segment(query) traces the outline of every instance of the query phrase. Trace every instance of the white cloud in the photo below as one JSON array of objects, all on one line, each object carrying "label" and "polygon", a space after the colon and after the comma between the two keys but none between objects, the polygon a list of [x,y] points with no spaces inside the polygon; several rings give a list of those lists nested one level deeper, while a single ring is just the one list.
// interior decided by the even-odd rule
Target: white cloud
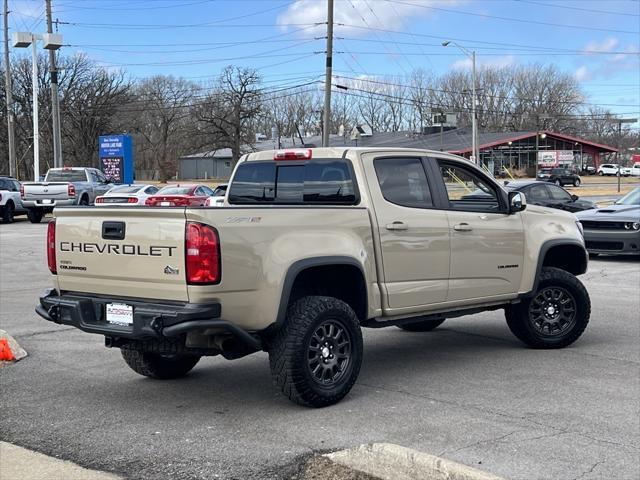
[{"label": "white cloud", "polygon": [[619,40],[616,38],[608,38],[599,42],[595,41],[590,42],[585,46],[584,51],[587,52],[610,52],[614,50],[619,44]]},{"label": "white cloud", "polygon": [[574,76],[577,81],[584,81],[590,78],[590,73],[588,68],[584,65],[582,65],[575,71]]},{"label": "white cloud", "polygon": [[[335,26],[340,34],[355,36],[365,36],[373,33],[365,28],[392,30],[402,30],[408,20],[417,17],[432,16],[437,12],[424,6],[452,5],[460,3],[460,0],[414,0],[404,3],[383,2],[370,0],[344,0],[335,2],[334,11],[334,24],[344,24],[344,26]],[[326,2],[315,0],[295,0],[284,13],[278,17],[277,23],[284,28],[296,28],[296,26],[287,27],[288,24],[298,24],[321,23],[326,22],[327,12]],[[306,36],[316,35],[320,32],[326,32],[325,24],[306,29],[302,33]],[[364,28],[356,28],[347,26],[350,25]],[[304,29],[304,24],[299,27]]]}]

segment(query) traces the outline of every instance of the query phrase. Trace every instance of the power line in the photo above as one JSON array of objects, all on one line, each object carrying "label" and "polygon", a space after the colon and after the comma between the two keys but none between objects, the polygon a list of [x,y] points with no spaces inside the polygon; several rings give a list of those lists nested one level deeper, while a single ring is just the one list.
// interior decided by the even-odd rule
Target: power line
[{"label": "power line", "polygon": [[[583,25],[560,24],[549,22],[510,17],[505,17],[481,13],[470,12],[466,11],[449,9],[441,7],[437,7],[430,5],[417,4],[401,0],[389,0],[395,3],[404,5],[456,14],[493,19],[504,21],[540,25],[585,30],[585,26]],[[588,30],[592,30],[617,33],[636,34],[640,33],[639,31],[632,31],[616,29],[612,29],[590,26]]]},{"label": "power line", "polygon": [[547,7],[554,8],[567,9],[576,11],[580,11],[603,14],[607,14],[625,16],[625,17],[632,16],[639,17],[640,15],[632,13],[626,12],[617,12],[605,10],[591,9],[565,5],[547,3],[529,0],[513,0],[517,2]]},{"label": "power line", "polygon": [[[336,75],[336,78],[345,78],[345,79],[359,82],[377,84],[388,86],[401,87],[411,89],[418,89],[418,87],[412,85],[388,82],[370,79],[361,79],[350,77]],[[572,105],[577,104],[592,106],[605,106],[628,107],[634,107],[638,105],[634,104],[600,104],[581,101],[563,101],[557,100],[553,103],[563,103]],[[484,96],[488,98],[496,98],[509,100],[514,99],[533,102],[538,101],[537,99],[522,97],[513,98],[513,96],[505,95],[493,95],[484,93]],[[419,87],[422,89],[434,92],[441,93],[459,95],[464,94],[465,91],[448,90],[425,87]],[[354,87],[347,86],[348,90]]]}]

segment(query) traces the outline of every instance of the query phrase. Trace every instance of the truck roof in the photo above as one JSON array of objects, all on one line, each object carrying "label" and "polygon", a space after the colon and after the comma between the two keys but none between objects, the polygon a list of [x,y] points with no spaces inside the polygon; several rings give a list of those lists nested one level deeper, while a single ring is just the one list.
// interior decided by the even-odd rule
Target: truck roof
[{"label": "truck roof", "polygon": [[448,156],[460,159],[460,157],[445,152],[425,149],[406,148],[394,147],[329,147],[309,148],[301,146],[301,147],[267,150],[246,154],[245,161],[273,160],[276,152],[285,151],[299,151],[312,150],[312,158],[340,158],[344,155],[346,151],[362,153],[369,152],[387,152],[391,151],[400,153],[404,152],[409,153],[414,153],[418,152],[429,155]]}]

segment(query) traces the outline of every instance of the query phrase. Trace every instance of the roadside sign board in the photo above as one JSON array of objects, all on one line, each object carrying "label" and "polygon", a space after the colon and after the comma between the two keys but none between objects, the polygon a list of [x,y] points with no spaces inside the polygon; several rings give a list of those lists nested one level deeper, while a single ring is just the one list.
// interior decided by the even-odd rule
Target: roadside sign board
[{"label": "roadside sign board", "polygon": [[574,155],[573,151],[569,150],[556,150],[552,151],[542,151],[538,152],[538,162],[539,166],[544,167],[551,167],[568,166],[574,164]]},{"label": "roadside sign board", "polygon": [[112,178],[118,183],[130,184],[134,182],[134,164],[132,143],[132,139],[130,135],[107,135],[99,137],[99,148],[100,168],[106,176]]}]

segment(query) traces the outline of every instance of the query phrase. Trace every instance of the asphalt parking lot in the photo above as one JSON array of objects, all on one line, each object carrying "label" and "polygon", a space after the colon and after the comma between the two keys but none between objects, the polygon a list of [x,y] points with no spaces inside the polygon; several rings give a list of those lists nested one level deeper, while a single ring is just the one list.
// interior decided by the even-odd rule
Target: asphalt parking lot
[{"label": "asphalt parking lot", "polygon": [[589,271],[582,278],[592,297],[592,320],[583,337],[571,347],[556,352],[525,349],[508,331],[501,311],[450,320],[431,333],[408,333],[395,328],[365,331],[365,356],[359,380],[349,396],[337,405],[316,411],[293,405],[272,387],[266,353],[231,362],[218,357],[203,359],[187,378],[162,382],[140,377],[126,367],[117,350],[103,348],[103,338],[45,322],[32,311],[39,293],[50,285],[45,255],[46,224],[33,225],[20,217],[14,225],[0,225],[0,327],[15,336],[30,354],[24,361],[0,369],[0,439],[91,468],[115,472],[132,479],[289,479],[309,454],[374,442],[391,442],[447,458],[512,479],[639,479],[640,471],[640,261],[632,259],[600,257],[591,261]]}]

